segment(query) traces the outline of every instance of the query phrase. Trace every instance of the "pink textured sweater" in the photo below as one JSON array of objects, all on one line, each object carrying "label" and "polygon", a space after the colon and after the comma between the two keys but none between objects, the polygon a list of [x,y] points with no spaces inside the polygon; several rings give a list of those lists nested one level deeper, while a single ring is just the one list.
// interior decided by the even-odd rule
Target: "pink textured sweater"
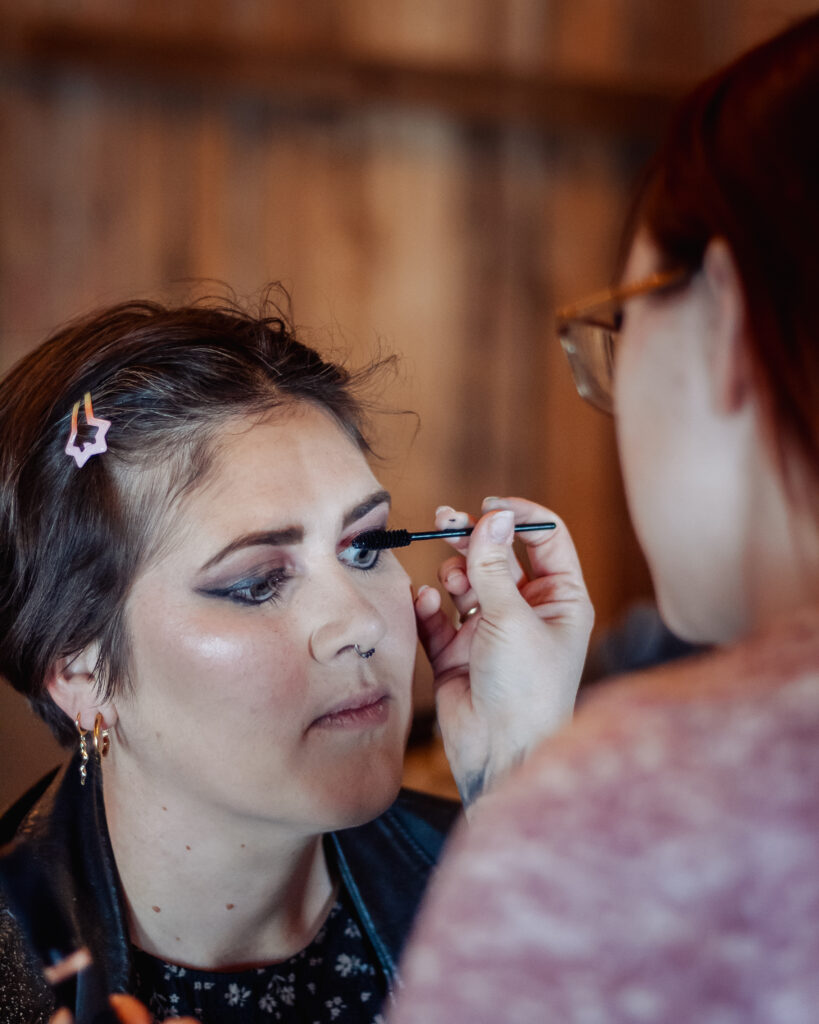
[{"label": "pink textured sweater", "polygon": [[772,630],[732,648],[617,681],[588,700],[569,729],[543,746],[512,779],[477,804],[473,823],[459,832],[434,882],[402,967],[404,986],[390,1024],[605,1024],[694,1021],[698,1024],[816,1024],[819,1020],[819,609],[808,609]]}]

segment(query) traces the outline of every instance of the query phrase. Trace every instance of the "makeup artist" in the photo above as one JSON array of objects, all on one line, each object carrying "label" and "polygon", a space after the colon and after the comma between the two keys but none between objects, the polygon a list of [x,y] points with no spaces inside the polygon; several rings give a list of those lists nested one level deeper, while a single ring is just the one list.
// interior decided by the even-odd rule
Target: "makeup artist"
[{"label": "makeup artist", "polygon": [[[720,649],[617,682],[586,701],[569,728],[539,747],[519,773],[475,803],[470,823],[445,857],[401,969],[405,983],[393,1024],[718,1021],[722,1024],[807,1024],[816,1020],[819,999],[819,338],[816,303],[819,292],[819,16],[813,15],[714,75],[683,102],[637,196],[620,286],[562,313],[559,328],[581,396],[614,415],[628,500],[665,620],[679,635]],[[458,650],[432,590],[417,598],[426,641],[445,693],[488,670],[538,678],[546,691],[556,667],[533,639],[532,616],[506,566],[511,533],[494,539],[481,527],[440,574],[463,614],[477,606],[471,651]],[[520,502],[494,500],[487,505],[525,519],[531,510]],[[526,540],[537,560],[566,535]]]},{"label": "makeup artist", "polygon": [[[189,1013],[208,1021],[378,1022],[409,927],[458,805],[399,789],[410,718],[416,626],[409,580],[392,552],[352,546],[358,534],[387,527],[390,501],[369,466],[363,389],[380,367],[355,375],[299,343],[282,312],[272,307],[255,316],[232,307],[159,305],[134,301],[68,324],[20,362],[0,386],[0,670],[75,754],[64,768],[27,792],[0,822],[0,843],[14,841],[21,861],[44,872],[68,921],[61,944],[48,934],[48,912],[35,921],[50,963],[68,976],[59,1000],[84,1024],[88,1013],[85,982],[72,985],[76,949],[87,949],[106,992],[136,995],[158,1018]],[[441,720],[459,786],[472,795],[503,772],[516,755],[500,724],[490,732],[492,707],[510,697],[501,678],[487,677],[482,709],[464,692]],[[25,939],[26,913],[14,919],[0,903],[0,1003],[3,1024],[36,1024],[47,1020],[56,1002]],[[550,731],[571,709],[592,616],[569,535],[559,524],[552,563],[573,590],[578,625],[555,629],[555,643],[573,642],[562,696],[544,704],[540,728]],[[546,616],[554,596],[541,591],[531,597]]]}]

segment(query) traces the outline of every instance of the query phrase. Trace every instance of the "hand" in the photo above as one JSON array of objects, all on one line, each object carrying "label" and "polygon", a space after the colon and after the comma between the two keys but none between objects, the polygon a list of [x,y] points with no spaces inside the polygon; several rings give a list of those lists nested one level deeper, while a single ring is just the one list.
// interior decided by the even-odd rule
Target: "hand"
[{"label": "hand", "polygon": [[[122,1024],[152,1024],[153,1019],[151,1014],[145,1006],[132,996],[123,994],[115,994],[110,996],[110,1002]],[[73,1024],[74,1020],[73,1016],[67,1008],[60,1008],[50,1019],[49,1024]],[[186,1017],[184,1018],[166,1018],[166,1021],[173,1021],[177,1024],[202,1024],[194,1018]]]},{"label": "hand", "polygon": [[[120,1020],[125,1024],[152,1024],[153,1019],[147,1008],[132,996],[123,994],[115,994],[109,998]],[[170,1018],[165,1018],[166,1022],[174,1021],[178,1024],[202,1024],[192,1017]]]},{"label": "hand", "polygon": [[[466,807],[518,763],[544,737],[556,732],[572,714],[594,616],[573,542],[565,525],[550,510],[520,498],[487,498],[483,505],[484,514],[470,536],[453,542],[460,554],[443,562],[438,577],[461,615],[478,606],[478,612],[467,617],[457,629],[442,609],[440,592],[427,586],[419,590],[415,604],[421,642],[433,667],[438,718],[450,767]],[[530,576],[516,559],[512,548],[514,523],[556,520],[556,530],[517,534],[528,552]],[[443,506],[436,514],[436,529],[467,525],[471,517]]]}]

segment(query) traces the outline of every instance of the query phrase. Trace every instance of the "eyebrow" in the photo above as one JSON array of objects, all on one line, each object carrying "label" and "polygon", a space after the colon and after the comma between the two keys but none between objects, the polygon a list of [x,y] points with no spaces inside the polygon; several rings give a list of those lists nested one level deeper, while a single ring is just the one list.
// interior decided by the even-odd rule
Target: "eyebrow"
[{"label": "eyebrow", "polygon": [[346,512],[342,521],[342,528],[347,528],[355,522],[362,518],[375,508],[382,504],[391,505],[391,496],[385,489],[374,492],[353,508]]},{"label": "eyebrow", "polygon": [[[238,550],[255,546],[284,546],[299,543],[304,539],[304,529],[299,526],[291,526],[279,530],[259,531],[241,536],[232,541],[218,552],[201,567],[200,572],[204,572]],[[342,521],[342,528],[345,529],[377,507],[382,504],[391,505],[391,496],[385,489],[374,492],[357,505],[345,512]]]}]

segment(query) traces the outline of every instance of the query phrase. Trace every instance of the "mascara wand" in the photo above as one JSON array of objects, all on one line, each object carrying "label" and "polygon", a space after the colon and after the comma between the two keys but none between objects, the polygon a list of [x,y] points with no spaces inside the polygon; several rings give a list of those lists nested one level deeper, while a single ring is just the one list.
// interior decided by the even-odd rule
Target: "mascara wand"
[{"label": "mascara wand", "polygon": [[[471,535],[474,527],[468,527],[447,529],[438,531],[412,532],[403,529],[391,530],[377,529],[363,532],[353,540],[351,546],[356,549],[363,550],[378,550],[405,547],[418,540],[463,537]],[[551,530],[556,528],[556,522],[548,522],[517,524],[513,532],[528,532],[540,530]]]}]

